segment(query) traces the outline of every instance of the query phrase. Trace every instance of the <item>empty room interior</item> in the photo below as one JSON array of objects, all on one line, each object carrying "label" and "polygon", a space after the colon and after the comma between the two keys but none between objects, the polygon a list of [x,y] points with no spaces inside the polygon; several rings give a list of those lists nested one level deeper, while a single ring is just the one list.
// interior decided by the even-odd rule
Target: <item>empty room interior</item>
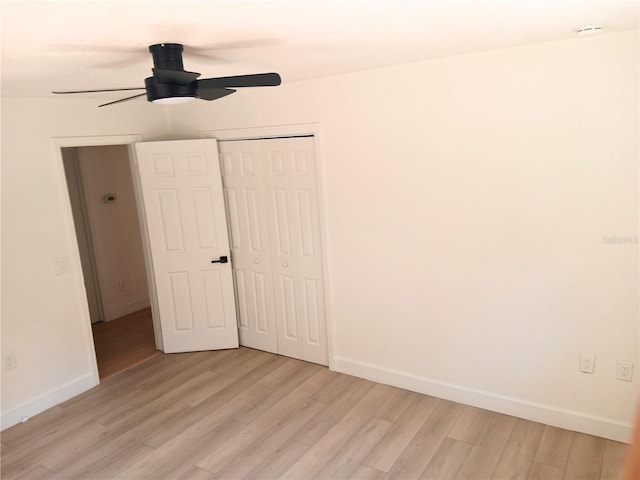
[{"label": "empty room interior", "polygon": [[62,2],[5,1],[1,5],[1,448],[2,479],[245,478],[617,479],[634,467],[629,461],[639,398],[640,2],[634,1],[345,1]]}]

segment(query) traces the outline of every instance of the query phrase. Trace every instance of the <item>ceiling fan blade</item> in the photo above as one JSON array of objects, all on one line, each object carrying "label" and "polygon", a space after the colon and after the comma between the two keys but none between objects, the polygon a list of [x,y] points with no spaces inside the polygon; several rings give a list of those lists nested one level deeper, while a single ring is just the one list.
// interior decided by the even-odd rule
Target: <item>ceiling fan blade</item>
[{"label": "ceiling fan blade", "polygon": [[157,81],[161,83],[165,83],[181,85],[187,85],[197,79],[200,75],[200,73],[183,71],[162,69],[152,68],[154,77]]},{"label": "ceiling fan blade", "polygon": [[52,91],[53,94],[68,94],[89,93],[95,93],[104,92],[119,91],[140,90],[144,90],[146,87],[133,87],[131,88],[125,88],[103,89],[91,90],[69,91]]},{"label": "ceiling fan blade", "polygon": [[99,107],[101,107],[111,105],[118,103],[123,102],[146,95],[146,93],[141,93],[143,94],[140,94],[128,97],[114,101],[99,105]]},{"label": "ceiling fan blade", "polygon": [[198,80],[198,84],[199,88],[214,88],[237,87],[277,86],[281,84],[281,78],[279,74],[275,73],[263,73],[259,74],[243,75],[234,76],[211,78]]},{"label": "ceiling fan blade", "polygon": [[236,90],[232,89],[218,88],[199,88],[197,92],[196,97],[202,99],[210,101],[226,96],[235,92]]}]

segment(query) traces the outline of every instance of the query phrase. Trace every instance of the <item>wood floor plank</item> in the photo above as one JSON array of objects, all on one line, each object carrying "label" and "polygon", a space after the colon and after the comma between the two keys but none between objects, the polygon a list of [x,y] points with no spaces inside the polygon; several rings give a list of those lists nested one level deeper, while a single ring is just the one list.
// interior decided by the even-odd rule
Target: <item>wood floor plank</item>
[{"label": "wood floor plank", "polygon": [[269,387],[269,393],[258,400],[254,404],[250,405],[236,415],[236,419],[247,424],[251,423],[280,402],[287,391],[294,389],[308,378],[315,375],[314,383],[320,388],[326,381],[330,375],[327,369],[319,366],[317,369],[308,364],[302,364],[299,362],[289,362],[272,372],[269,379],[265,378],[257,383]]},{"label": "wood floor plank", "polygon": [[6,454],[2,454],[2,461],[0,466],[0,470],[2,478],[14,477],[21,475],[27,471],[39,466],[41,457],[48,454],[54,449],[58,442],[73,438],[87,425],[91,423],[90,415],[86,414],[75,417],[65,418],[65,421],[49,425],[42,432],[34,431],[32,441],[24,443],[18,448]]},{"label": "wood floor plank", "polygon": [[253,480],[274,479],[278,478],[306,453],[310,447],[294,440],[288,440],[274,451],[250,472],[245,477],[246,480]]},{"label": "wood floor plank", "polygon": [[195,407],[214,395],[241,379],[243,379],[242,385],[253,381],[256,378],[260,378],[265,372],[270,371],[286,361],[283,357],[270,357],[266,359],[259,357],[254,357],[240,364],[237,369],[212,370],[217,375],[211,382],[183,397],[182,400],[184,403]]},{"label": "wood floor plank", "polygon": [[564,469],[541,463],[536,462],[534,461],[528,474],[527,479],[530,480],[561,480],[563,477]]},{"label": "wood floor plank", "polygon": [[255,379],[260,377],[262,373],[272,368],[271,363],[267,362],[225,386],[214,395],[204,400],[188,410],[186,414],[141,440],[149,446],[156,448],[160,446],[194,425],[213,412],[219,411],[216,415],[233,415],[242,409],[268,394],[268,388],[255,383]]},{"label": "wood floor plank", "polygon": [[435,453],[425,469],[420,476],[421,479],[428,479],[453,480],[460,469],[471,449],[473,445],[448,437],[443,440],[443,442]]},{"label": "wood floor plank", "polygon": [[[130,415],[127,422],[120,425],[116,428],[110,427],[110,431],[99,447],[74,459],[74,461],[55,474],[61,474],[61,478],[82,478],[83,474],[90,478],[90,473],[100,465],[105,465],[105,459],[120,458],[135,445],[137,446],[142,438],[170,423],[175,418],[180,418],[190,408],[180,404],[164,405],[156,411],[143,410]],[[148,448],[141,450],[148,452]]]},{"label": "wood floor plank", "polygon": [[193,466],[186,471],[182,476],[181,479],[190,480],[217,480],[215,475],[211,473],[196,466]]},{"label": "wood floor plank", "polygon": [[[116,405],[107,404],[103,406],[95,411],[94,420],[107,426],[119,424],[118,422],[125,420],[128,415],[155,401],[157,402],[164,398],[161,392],[133,389],[124,395],[123,401],[116,403]],[[168,388],[164,391],[170,390],[175,401],[185,404],[189,404],[183,400],[195,394],[205,388],[216,380],[217,374],[209,371],[205,371],[190,378],[186,378],[172,383],[172,388]]]},{"label": "wood floor plank", "polygon": [[[63,408],[56,406],[31,418],[25,422],[19,423],[9,429],[2,431],[2,444],[7,445],[11,450],[32,441],[34,436],[40,436],[41,432],[48,430],[61,421],[67,414]],[[4,451],[6,454],[8,451]]]},{"label": "wood floor plank", "polygon": [[[266,387],[255,384],[234,398],[234,402],[228,402],[204,416],[194,423],[155,449],[153,453],[130,466],[121,474],[126,478],[144,478],[149,471],[154,471],[170,461],[172,457],[195,444],[199,444],[202,438],[218,428],[234,416],[237,411],[254,401],[256,397],[262,395]],[[241,429],[226,432],[224,443],[211,444],[205,453],[204,458],[233,440],[247,427],[244,423]]]},{"label": "wood floor plank", "polygon": [[419,396],[409,407],[380,442],[372,451],[364,461],[364,464],[381,471],[388,472],[422,427],[426,421],[433,412],[438,402],[437,398],[425,396]]},{"label": "wood floor plank", "polygon": [[438,399],[437,405],[422,427],[415,436],[389,471],[387,478],[418,478],[426,468],[441,445],[462,411],[462,406],[453,402]]},{"label": "wood floor plank", "polygon": [[318,389],[318,383],[323,383],[326,375],[326,369],[314,370],[316,373],[312,375],[286,395],[280,401],[251,423],[238,434],[213,451],[206,457],[197,463],[199,467],[214,473],[221,469],[242,451],[283,421],[302,403],[309,400],[309,396]]},{"label": "wood floor plank", "polygon": [[569,454],[574,437],[574,432],[567,430],[549,426],[546,425],[534,459],[537,462],[552,466],[564,471],[568,460]]},{"label": "wood floor plank", "polygon": [[182,442],[182,448],[171,451],[161,448],[157,450],[158,454],[145,457],[146,466],[141,470],[143,478],[156,479],[162,478],[163,480],[186,478],[188,471],[194,467],[198,461],[210,453],[214,448],[240,432],[246,425],[233,419],[229,418],[202,437],[191,443]]},{"label": "wood floor plank", "polygon": [[109,402],[129,391],[136,388],[141,381],[159,372],[176,368],[176,363],[172,357],[167,355],[158,355],[147,361],[138,365],[131,369],[102,381],[98,387],[95,387],[84,393],[66,401],[59,405],[66,413],[77,415],[90,411],[107,402]]},{"label": "wood floor plank", "polygon": [[606,440],[601,475],[601,480],[617,480],[622,478],[625,458],[628,450],[628,445],[622,443],[609,440]]},{"label": "wood floor plank", "polygon": [[381,471],[369,466],[361,464],[358,467],[349,478],[351,480],[381,480],[385,478],[386,472]]},{"label": "wood floor plank", "polygon": [[465,406],[456,422],[449,433],[447,437],[474,445],[476,441],[489,417],[491,412],[470,406]]},{"label": "wood floor plank", "polygon": [[496,413],[491,413],[482,430],[463,465],[456,476],[456,479],[463,480],[479,480],[490,479],[503,451],[507,441],[516,423],[516,419],[508,416]]},{"label": "wood floor plank", "polygon": [[421,396],[420,394],[403,389],[395,388],[391,392],[386,402],[375,412],[373,412],[373,416],[377,418],[391,422],[397,421],[415,400]]},{"label": "wood floor plank", "polygon": [[245,477],[255,470],[262,463],[272,457],[281,446],[290,440],[293,435],[306,423],[326,406],[314,400],[307,399],[280,421],[276,429],[272,429],[260,438],[256,438],[254,442],[239,453],[221,469],[216,472],[219,479],[233,479]]},{"label": "wood floor plank", "polygon": [[[351,377],[351,381],[344,384],[345,388],[340,391],[320,413],[301,428],[293,438],[299,442],[311,446],[324,436],[338,421],[346,415],[356,402],[360,401],[374,386],[374,383],[364,380]],[[323,403],[318,395],[312,395],[312,399]]]},{"label": "wood floor plank", "polygon": [[391,422],[377,418],[371,418],[368,423],[363,426],[324,466],[316,476],[316,478],[347,479],[354,473],[357,468],[378,442],[379,442],[392,426]]},{"label": "wood floor plank", "polygon": [[526,477],[530,470],[544,430],[544,425],[526,420],[517,419],[505,446],[499,461],[491,477],[496,480],[514,480]]},{"label": "wood floor plank", "polygon": [[95,422],[87,423],[85,428],[80,429],[66,438],[56,440],[55,445],[46,452],[39,456],[38,459],[41,465],[50,470],[55,472],[62,468],[79,456],[94,449],[108,434],[108,428]]},{"label": "wood floor plank", "polygon": [[282,478],[296,479],[313,477],[322,469],[329,459],[333,457],[347,442],[357,432],[365,425],[369,418],[369,413],[383,404],[388,394],[388,389],[386,385],[375,384],[352,408],[329,429],[325,435],[321,438],[294,464],[283,474]]},{"label": "wood floor plank", "polygon": [[601,475],[605,446],[605,441],[604,439],[580,433],[575,433],[574,438],[569,455],[568,464],[565,470],[564,478],[568,480],[599,480]]},{"label": "wood floor plank", "polygon": [[355,381],[360,380],[355,377],[340,373],[334,373],[326,384],[322,388],[312,395],[312,399],[326,404],[330,404],[344,392],[344,390],[351,386]]},{"label": "wood floor plank", "polygon": [[110,443],[93,451],[89,457],[73,463],[59,471],[53,476],[52,480],[76,480],[99,479],[108,479],[117,478],[118,474],[128,466],[138,460],[150,454],[154,450],[138,441],[132,440],[127,441],[123,440],[116,444]]},{"label": "wood floor plank", "polygon": [[53,478],[54,473],[44,467],[40,465],[19,476],[15,480],[48,480]]}]

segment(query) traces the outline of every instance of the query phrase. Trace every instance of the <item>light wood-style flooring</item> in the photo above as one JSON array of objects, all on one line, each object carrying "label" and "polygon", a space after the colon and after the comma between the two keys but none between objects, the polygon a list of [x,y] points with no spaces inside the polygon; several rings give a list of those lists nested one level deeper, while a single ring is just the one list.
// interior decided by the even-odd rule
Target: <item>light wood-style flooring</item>
[{"label": "light wood-style flooring", "polygon": [[2,433],[2,479],[202,479],[311,479],[384,479],[619,479],[626,446],[620,443],[494,413],[329,371],[324,367],[246,348],[225,351],[161,355],[111,378],[91,390]]},{"label": "light wood-style flooring", "polygon": [[100,379],[104,380],[144,361],[162,352],[156,350],[151,309],[146,308],[141,310],[108,322],[100,322],[92,325],[93,336]]}]

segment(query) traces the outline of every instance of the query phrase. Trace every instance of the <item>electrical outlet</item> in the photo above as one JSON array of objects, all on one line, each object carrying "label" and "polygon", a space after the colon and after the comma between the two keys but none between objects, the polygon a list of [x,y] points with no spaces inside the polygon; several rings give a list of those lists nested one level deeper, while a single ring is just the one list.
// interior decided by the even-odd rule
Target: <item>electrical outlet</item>
[{"label": "electrical outlet", "polygon": [[3,353],[2,358],[3,369],[8,370],[15,369],[17,366],[15,355],[15,353],[12,349],[8,351]]},{"label": "electrical outlet", "polygon": [[580,371],[584,373],[593,374],[595,369],[595,354],[581,353],[580,360]]},{"label": "electrical outlet", "polygon": [[633,367],[633,363],[625,361],[617,361],[617,373],[616,378],[619,380],[628,381],[632,381]]},{"label": "electrical outlet", "polygon": [[125,281],[123,280],[119,280],[118,283],[118,289],[120,292],[124,292],[125,290]]}]

